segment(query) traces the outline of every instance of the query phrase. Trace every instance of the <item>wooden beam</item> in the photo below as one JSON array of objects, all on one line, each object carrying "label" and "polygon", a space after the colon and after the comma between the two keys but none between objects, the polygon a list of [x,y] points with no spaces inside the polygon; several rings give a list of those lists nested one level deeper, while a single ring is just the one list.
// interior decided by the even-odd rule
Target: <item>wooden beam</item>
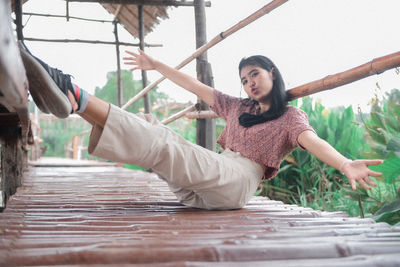
[{"label": "wooden beam", "polygon": [[[15,40],[14,31],[11,22],[11,5],[10,0],[2,0],[0,3],[0,38],[1,42],[0,49],[0,104],[14,113],[3,115],[1,121],[9,126],[2,125],[0,128],[1,155],[0,190],[0,208],[4,208],[8,197],[15,193],[17,188],[21,183],[22,174],[27,162],[27,155],[26,146],[28,142],[30,125],[28,109],[28,83],[23,63]],[[23,40],[22,27],[22,4],[21,0],[14,1],[17,30],[17,39]]]},{"label": "wooden beam", "polygon": [[[15,40],[14,31],[11,24],[11,19],[10,0],[5,1],[0,1],[0,40],[2,41],[0,47],[0,103],[11,112],[17,112],[22,130],[22,136],[23,144],[26,145],[28,141],[29,122],[28,105],[28,83],[23,63]],[[20,5],[15,1],[16,9],[16,17],[21,17],[22,10]],[[18,34],[18,38],[23,38],[22,33],[22,25],[20,22],[19,25],[20,33]]]},{"label": "wooden beam", "polygon": [[107,23],[113,23],[113,20],[102,20],[85,18],[79,17],[62,15],[50,14],[36,13],[28,12],[24,12],[23,15],[30,16],[48,17],[55,18],[63,18],[79,20],[86,21],[94,22]]},{"label": "wooden beam", "polygon": [[[258,10],[243,20],[242,20],[230,28],[214,37],[211,41],[197,49],[194,53],[179,64],[175,69],[180,69],[202,54],[206,51],[220,42],[227,37],[251,23],[261,17],[269,13],[283,4],[289,0],[274,0],[269,3]],[[166,77],[162,77],[157,80],[149,85],[128,101],[121,109],[125,109],[145,95],[149,91],[164,80]]]},{"label": "wooden beam", "polygon": [[[160,6],[173,6],[177,7],[182,6],[194,6],[194,2],[192,1],[187,1],[165,0],[158,0],[160,1],[154,0],[69,0],[69,2],[86,2],[101,3],[114,4],[135,5],[139,5]],[[206,7],[211,7],[211,3],[212,2],[208,1],[204,3]]]},{"label": "wooden beam", "polygon": [[[116,45],[116,42],[103,41],[95,40],[91,40],[71,39],[53,39],[33,38],[24,38],[24,40],[29,41],[51,42],[62,43],[82,43],[95,44],[99,44]],[[138,47],[141,45],[139,44],[135,44],[123,42],[119,42],[119,45],[128,46],[133,46]],[[145,44],[146,47],[161,47],[164,45],[160,44]]]},{"label": "wooden beam", "polygon": [[19,40],[23,40],[23,34],[22,15],[22,4],[21,0],[14,0],[15,12],[15,19],[17,38]]},{"label": "wooden beam", "polygon": [[[143,5],[139,5],[137,6],[138,10],[138,18],[139,32],[140,48],[143,52],[145,50],[144,49],[145,27],[143,9]],[[149,94],[145,94],[143,98],[144,102],[145,113],[150,113],[151,111],[151,107],[150,98]],[[142,84],[142,88],[146,87],[148,83],[147,73],[145,70],[141,70]]]},{"label": "wooden beam", "polygon": [[[116,50],[117,68],[117,90],[118,102],[118,106],[121,107],[122,105],[123,99],[122,84],[121,73],[120,54],[120,44],[118,34],[118,21],[119,20],[115,19],[114,28],[115,41],[116,45],[115,46]],[[122,5],[118,6],[121,7],[121,6]]]},{"label": "wooden beam", "polygon": [[[212,151],[216,151],[216,127],[215,120],[211,118],[198,118],[196,124],[196,143],[201,146],[206,148]],[[195,5],[194,9],[195,17],[196,41],[196,49],[201,47],[207,43],[206,30],[206,18],[204,4],[204,0],[195,0]],[[203,83],[211,87],[214,87],[214,84],[211,71],[211,67],[208,61],[207,56],[207,52],[203,52],[196,60],[196,65],[197,79]],[[202,99],[198,98],[199,105],[201,110],[209,110],[209,106]]]},{"label": "wooden beam", "polygon": [[68,22],[70,17],[69,14],[69,2],[70,1],[66,0],[66,19]]}]

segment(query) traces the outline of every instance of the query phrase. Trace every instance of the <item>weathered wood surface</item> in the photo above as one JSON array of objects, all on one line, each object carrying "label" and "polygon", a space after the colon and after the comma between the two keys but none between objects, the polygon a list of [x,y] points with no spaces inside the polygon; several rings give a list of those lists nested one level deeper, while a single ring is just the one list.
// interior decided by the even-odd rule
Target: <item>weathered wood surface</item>
[{"label": "weathered wood surface", "polygon": [[28,111],[28,84],[23,64],[17,47],[13,30],[11,24],[11,0],[4,0],[0,2],[0,104],[0,137],[1,163],[0,186],[0,209],[4,208],[7,198],[16,191],[16,188],[20,183],[26,161],[26,145],[33,142],[33,137],[29,135],[30,123]]},{"label": "weathered wood surface", "polygon": [[23,111],[27,109],[27,105],[28,87],[27,80],[21,57],[20,56],[13,31],[11,27],[11,17],[10,0],[0,1],[0,24],[2,25],[0,28],[0,90],[0,103],[4,106],[11,112],[18,110]]},{"label": "weathered wood surface", "polygon": [[39,167],[30,169],[30,175],[25,178],[23,185],[10,200],[8,206],[0,216],[0,266],[68,265],[77,264],[102,264],[112,266],[127,264],[150,264],[154,266],[400,266],[400,228],[395,228],[383,223],[376,223],[369,219],[351,218],[340,212],[332,213],[317,211],[262,198],[254,198],[244,209],[229,211],[208,211],[189,208],[179,204],[164,182],[154,174],[113,167]]}]

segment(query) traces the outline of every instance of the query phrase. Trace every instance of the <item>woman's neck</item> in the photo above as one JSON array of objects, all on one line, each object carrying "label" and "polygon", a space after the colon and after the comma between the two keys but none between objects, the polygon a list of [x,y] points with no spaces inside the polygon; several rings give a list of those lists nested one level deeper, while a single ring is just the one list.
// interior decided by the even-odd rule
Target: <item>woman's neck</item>
[{"label": "woman's neck", "polygon": [[260,109],[260,113],[262,113],[267,111],[270,109],[270,105],[269,101],[268,103],[263,103],[259,102]]}]

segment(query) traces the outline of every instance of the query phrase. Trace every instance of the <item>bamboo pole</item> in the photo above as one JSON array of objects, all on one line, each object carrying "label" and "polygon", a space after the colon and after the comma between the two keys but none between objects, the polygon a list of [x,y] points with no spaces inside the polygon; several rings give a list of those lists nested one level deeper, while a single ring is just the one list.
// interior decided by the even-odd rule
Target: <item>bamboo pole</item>
[{"label": "bamboo pole", "polygon": [[[252,14],[246,18],[242,20],[230,28],[216,36],[210,41],[196,50],[193,54],[180,63],[175,69],[180,69],[202,54],[206,51],[220,42],[227,37],[244,27],[261,17],[269,13],[289,0],[274,0],[269,3]],[[165,79],[165,77],[161,77],[156,81],[152,83],[146,87],[140,92],[135,96],[128,101],[121,109],[125,109],[142,97],[149,91]]]},{"label": "bamboo pole", "polygon": [[205,111],[190,112],[186,114],[186,118],[191,119],[197,119],[214,118],[218,118],[218,117],[213,111],[209,110],[203,110]]},{"label": "bamboo pole", "polygon": [[[389,69],[400,67],[400,51],[382,57],[376,58],[364,64],[342,72],[327,76],[324,78],[290,89],[287,92],[289,101],[309,95],[341,86],[370,76],[375,74],[379,74]],[[204,118],[216,118],[218,117],[214,112],[210,111],[207,112],[201,111],[199,112],[193,112],[187,113],[186,117],[191,119]]]},{"label": "bamboo pole", "polygon": [[67,0],[66,3],[66,20],[69,21],[69,1]]},{"label": "bamboo pole", "polygon": [[[143,5],[139,5],[137,6],[138,10],[138,21],[139,28],[138,30],[139,34],[139,38],[140,50],[145,51],[144,47],[145,39],[145,29],[144,16],[143,12],[144,10]],[[149,94],[145,94],[143,99],[144,103],[145,113],[150,113],[151,111],[151,107],[150,98]],[[146,87],[148,83],[147,72],[146,70],[141,70],[142,84],[142,88]]]},{"label": "bamboo pole", "polygon": [[[196,144],[208,149],[212,151],[216,151],[216,128],[215,119],[198,119],[196,123]],[[207,43],[206,24],[206,16],[205,11],[204,0],[195,0],[194,13],[195,17],[196,43],[196,49]],[[196,65],[197,79],[204,84],[211,87],[214,87],[214,83],[212,73],[211,66],[207,58],[207,52],[204,52],[196,58]],[[198,98],[198,102],[199,110],[208,110],[210,109],[209,105],[200,98]]]},{"label": "bamboo pole", "polygon": [[[24,38],[24,40],[29,41],[51,42],[60,43],[82,43],[97,44],[101,44],[114,45],[117,43],[108,41],[91,40],[71,39],[50,39],[36,38],[32,38],[26,37],[28,38]],[[123,42],[119,42],[120,45],[125,46],[135,46],[139,48],[140,44],[135,44]],[[145,44],[146,47],[162,47],[162,44]]]},{"label": "bamboo pole", "polygon": [[21,0],[14,0],[15,10],[15,19],[16,27],[17,39],[20,40],[24,40],[23,32],[22,17],[22,4]]},{"label": "bamboo pole", "polygon": [[32,16],[48,17],[55,18],[61,18],[72,19],[86,21],[94,22],[107,23],[113,23],[113,20],[102,20],[85,18],[72,16],[66,15],[62,15],[44,14],[40,13],[24,12],[23,15]]},{"label": "bamboo pole", "polygon": [[322,79],[311,82],[288,90],[288,101],[293,100],[302,97],[338,87],[370,76],[375,74],[379,74],[389,69],[395,68],[400,66],[400,51],[398,52],[374,59],[364,64],[346,71],[332,75],[329,75]]},{"label": "bamboo pole", "polygon": [[73,156],[72,158],[76,160],[78,157],[78,148],[79,136],[77,135],[75,135],[73,139]]},{"label": "bamboo pole", "polygon": [[184,116],[188,113],[196,110],[196,105],[192,105],[171,116],[167,118],[160,122],[165,125],[170,123]]},{"label": "bamboo pole", "polygon": [[[118,106],[121,107],[122,105],[123,99],[122,84],[121,73],[120,54],[120,46],[118,32],[118,20],[116,17],[114,24],[114,29],[115,41],[116,45],[115,46],[116,50],[117,64],[117,88]],[[121,6],[122,5],[118,6],[121,7]]]},{"label": "bamboo pole", "polygon": [[[122,4],[129,5],[160,6],[172,6],[176,7],[183,6],[194,6],[194,2],[193,1],[189,1],[163,0],[114,0],[68,0],[71,2],[87,2],[91,3],[92,2],[104,4]],[[206,1],[205,5],[206,7],[210,7],[211,6],[211,2],[210,1]]]}]

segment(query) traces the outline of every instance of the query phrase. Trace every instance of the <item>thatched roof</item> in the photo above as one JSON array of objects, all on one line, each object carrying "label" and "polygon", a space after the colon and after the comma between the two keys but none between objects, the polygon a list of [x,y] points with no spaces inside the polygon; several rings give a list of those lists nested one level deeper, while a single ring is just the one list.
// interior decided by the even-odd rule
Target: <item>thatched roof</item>
[{"label": "thatched roof", "polygon": [[[129,33],[136,37],[140,36],[139,35],[139,31],[138,6],[136,5],[105,4],[101,4],[109,13],[115,15],[116,13],[120,22]],[[167,12],[168,6],[147,6],[143,6],[144,31],[144,35],[150,32],[159,24],[161,20],[169,18]]]}]

